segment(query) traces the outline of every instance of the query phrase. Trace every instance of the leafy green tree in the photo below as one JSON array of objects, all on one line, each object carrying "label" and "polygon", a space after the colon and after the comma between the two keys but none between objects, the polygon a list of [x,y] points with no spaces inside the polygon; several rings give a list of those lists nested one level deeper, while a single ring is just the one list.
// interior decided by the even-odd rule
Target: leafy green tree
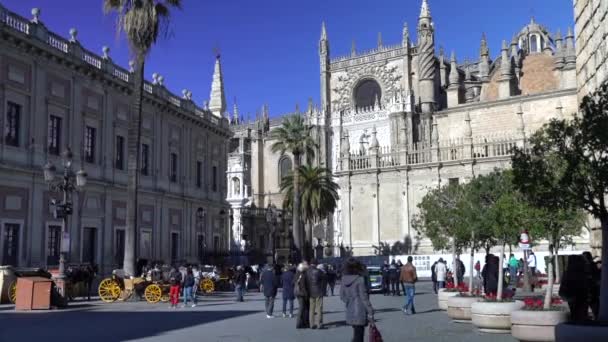
[{"label": "leafy green tree", "polygon": [[469,244],[470,234],[470,227],[462,214],[462,201],[466,199],[464,185],[456,184],[449,184],[431,190],[426,194],[418,205],[419,211],[413,222],[414,229],[420,234],[425,236],[431,240],[434,249],[438,250],[447,249],[451,249],[454,261],[457,253]]},{"label": "leafy green tree", "polygon": [[519,155],[517,168],[521,174],[528,173],[545,180],[552,179],[549,175],[553,170],[547,169],[549,162],[542,164],[542,158],[551,155],[563,169],[552,181],[547,181],[539,185],[522,176],[521,183],[524,188],[530,188],[532,193],[553,193],[567,201],[571,201],[600,221],[602,233],[602,270],[599,321],[608,321],[608,207],[605,199],[608,194],[608,82],[605,82],[596,92],[583,98],[579,111],[572,120],[554,120],[543,126],[532,141],[528,157]]},{"label": "leafy green tree", "polygon": [[105,13],[115,12],[117,16],[117,32],[124,32],[129,43],[130,50],[134,58],[134,86],[131,95],[131,118],[128,129],[128,161],[127,165],[128,173],[126,220],[124,259],[123,266],[126,273],[130,275],[135,275],[135,251],[137,219],[139,172],[139,162],[141,134],[141,125],[145,60],[159,36],[167,33],[171,10],[181,8],[181,0],[102,0]]},{"label": "leafy green tree", "polygon": [[560,249],[572,242],[572,237],[580,235],[584,222],[584,216],[582,211],[576,208],[578,204],[571,196],[563,196],[561,192],[561,184],[566,176],[567,162],[559,155],[557,150],[549,143],[544,131],[542,129],[531,137],[530,141],[531,147],[528,152],[522,149],[516,149],[513,159],[514,184],[535,207],[539,208],[537,217],[541,222],[537,231],[532,232],[532,236],[538,239],[542,238],[548,241],[550,245],[550,264],[548,268],[548,286],[544,306],[547,310],[550,306],[554,282],[559,282],[559,264],[556,259]]},{"label": "leafy green tree", "polygon": [[[281,191],[286,193],[284,205],[285,208],[294,208],[295,198],[300,204],[298,213],[306,223],[305,228],[304,259],[307,260],[312,256],[312,227],[317,224],[326,219],[333,213],[337,206],[339,185],[334,182],[332,172],[328,169],[306,165],[302,165],[297,170],[284,178],[281,185]],[[295,195],[296,187],[299,192],[298,196]],[[300,184],[296,186],[296,181]]]}]

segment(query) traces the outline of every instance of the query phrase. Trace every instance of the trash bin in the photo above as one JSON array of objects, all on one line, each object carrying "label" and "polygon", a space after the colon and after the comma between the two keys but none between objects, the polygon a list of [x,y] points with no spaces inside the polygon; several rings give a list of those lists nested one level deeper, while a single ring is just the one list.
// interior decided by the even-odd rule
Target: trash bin
[{"label": "trash bin", "polygon": [[6,303],[10,303],[9,294],[9,288],[17,278],[15,274],[12,266],[0,266],[0,304]]},{"label": "trash bin", "polygon": [[48,310],[51,306],[51,297],[52,281],[46,278],[38,277],[20,277],[17,281],[17,297],[15,307],[16,310]]}]

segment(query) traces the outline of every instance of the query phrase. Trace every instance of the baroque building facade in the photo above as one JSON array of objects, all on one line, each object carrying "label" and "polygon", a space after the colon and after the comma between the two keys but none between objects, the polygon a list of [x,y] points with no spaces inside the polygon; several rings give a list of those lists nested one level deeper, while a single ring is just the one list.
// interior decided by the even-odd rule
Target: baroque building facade
[{"label": "baroque building facade", "polygon": [[[100,265],[101,272],[108,272],[122,264],[127,194],[127,129],[130,118],[130,95],[133,89],[133,70],[123,69],[111,59],[108,48],[104,46],[102,55],[93,54],[78,41],[76,30],[71,30],[68,40],[51,31],[43,24],[39,9],[32,10],[33,19],[26,19],[0,6],[0,126],[2,130],[0,151],[0,265],[55,267],[58,263],[63,222],[55,218],[49,201],[61,195],[49,190],[42,177],[42,167],[49,161],[62,171],[60,153],[67,147],[72,147],[76,169],[83,168],[88,174],[88,185],[73,196],[74,211],[65,230],[69,235],[69,263],[91,262]],[[153,82],[144,82],[140,183],[136,257],[143,259],[171,262],[201,260],[205,254],[229,250],[228,217],[225,174],[227,165],[226,152],[231,133],[227,120],[221,116],[223,93],[219,56],[216,62],[210,105],[201,108],[193,102],[191,91],[184,90],[182,96],[176,96],[166,89],[162,75],[153,74]]]},{"label": "baroque building facade", "polygon": [[[466,182],[477,175],[509,167],[512,147],[525,145],[528,137],[550,119],[571,116],[577,109],[577,57],[572,30],[552,32],[532,19],[510,39],[503,41],[501,51],[493,58],[484,34],[480,33],[479,58],[475,61],[458,62],[456,50],[449,53],[437,48],[434,23],[428,1],[423,0],[415,29],[410,32],[407,23],[403,26],[401,43],[385,46],[379,34],[377,48],[359,53],[354,46],[349,56],[331,57],[328,31],[323,23],[319,45],[320,71],[320,107],[310,105],[301,113],[314,128],[319,149],[314,163],[331,168],[340,187],[340,199],[333,217],[313,231],[317,241],[328,246],[325,255],[337,255],[347,247],[357,255],[369,255],[382,242],[409,241],[418,253],[434,252],[430,242],[417,234],[412,225],[419,203],[429,189],[451,182]],[[239,208],[264,207],[272,203],[282,203],[279,184],[283,173],[291,167],[291,156],[281,156],[271,151],[272,140],[268,132],[281,123],[280,117],[270,120],[267,107],[253,123],[244,121],[235,109],[231,121],[235,136],[230,153],[241,153],[241,157],[230,157],[229,167],[239,171],[240,196],[236,204]],[[248,227],[238,220],[232,220],[232,235],[238,241]],[[586,247],[589,237],[584,233],[576,242]]]}]

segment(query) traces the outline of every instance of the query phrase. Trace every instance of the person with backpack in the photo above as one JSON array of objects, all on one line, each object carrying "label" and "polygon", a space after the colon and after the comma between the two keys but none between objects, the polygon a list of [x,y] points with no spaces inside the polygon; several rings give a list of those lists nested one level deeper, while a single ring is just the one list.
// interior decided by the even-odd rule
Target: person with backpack
[{"label": "person with backpack", "polygon": [[177,308],[177,305],[179,301],[180,291],[180,286],[182,279],[181,272],[180,272],[174,267],[173,267],[170,273],[170,285],[171,283],[170,290],[170,300],[171,304],[170,308]]},{"label": "person with backpack", "polygon": [[186,273],[186,275],[183,283],[184,285],[184,301],[183,308],[187,307],[189,299],[193,302],[192,307],[196,307],[196,305],[192,296],[193,292],[193,288],[195,284],[195,279],[193,274],[193,270],[191,268],[187,268]]},{"label": "person with backpack", "polygon": [[296,324],[296,329],[302,329],[309,328],[310,324],[309,319],[309,293],[306,274],[308,269],[308,263],[304,261],[298,265],[297,270],[295,277],[294,284],[294,293],[298,301],[299,308],[298,313]]},{"label": "person with backpack", "polygon": [[369,300],[369,295],[366,286],[364,277],[362,276],[363,268],[362,263],[351,257],[346,260],[343,269],[342,285],[340,288],[340,297],[345,305],[346,323],[353,327],[353,342],[364,342],[365,328],[369,323],[374,321],[374,315],[373,308]]}]

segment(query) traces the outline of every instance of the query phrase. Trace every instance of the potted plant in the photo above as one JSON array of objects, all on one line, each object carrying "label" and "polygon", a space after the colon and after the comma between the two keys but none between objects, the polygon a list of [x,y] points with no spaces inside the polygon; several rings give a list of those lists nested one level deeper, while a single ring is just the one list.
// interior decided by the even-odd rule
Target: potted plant
[{"label": "potted plant", "polygon": [[568,315],[560,297],[552,296],[549,305],[545,305],[545,301],[541,298],[537,297],[524,298],[524,305],[522,309],[511,312],[511,333],[514,338],[523,341],[544,341],[548,342],[555,341],[555,326],[560,323],[567,321]]},{"label": "potted plant", "polygon": [[444,310],[444,311],[448,310],[448,298],[456,296],[461,292],[460,288],[455,286],[456,285],[452,282],[448,282],[450,283],[447,283],[445,288],[440,289],[438,292],[438,303],[439,309]]},{"label": "potted plant", "polygon": [[450,318],[455,322],[462,323],[471,323],[471,305],[476,302],[477,302],[483,298],[480,293],[479,289],[474,289],[471,291],[469,291],[469,287],[465,284],[461,284],[459,287],[459,291],[457,295],[448,298],[447,303],[447,313]]},{"label": "potted plant", "polygon": [[491,294],[487,295],[477,302],[476,302],[471,305],[471,320],[474,326],[478,328],[480,332],[495,333],[509,333],[511,326],[511,313],[522,308],[524,304],[522,301],[517,301],[513,299],[514,292],[510,291],[505,291],[501,299],[496,296],[497,295]]}]

